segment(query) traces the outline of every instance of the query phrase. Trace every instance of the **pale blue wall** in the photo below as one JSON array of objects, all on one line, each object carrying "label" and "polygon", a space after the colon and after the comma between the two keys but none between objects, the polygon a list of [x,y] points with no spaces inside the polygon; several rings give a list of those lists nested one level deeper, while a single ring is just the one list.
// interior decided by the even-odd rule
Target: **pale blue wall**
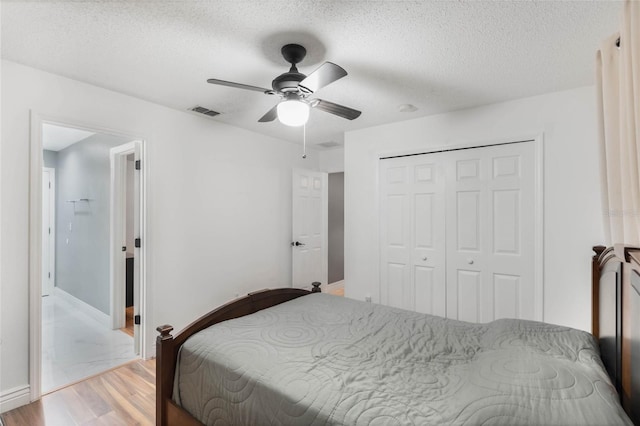
[{"label": "pale blue wall", "polygon": [[[113,147],[130,141],[114,136],[97,134],[58,152],[57,183],[56,254],[56,286],[75,297],[108,314],[110,310],[109,263],[110,166],[109,151]],[[68,202],[85,198],[90,201]]]}]

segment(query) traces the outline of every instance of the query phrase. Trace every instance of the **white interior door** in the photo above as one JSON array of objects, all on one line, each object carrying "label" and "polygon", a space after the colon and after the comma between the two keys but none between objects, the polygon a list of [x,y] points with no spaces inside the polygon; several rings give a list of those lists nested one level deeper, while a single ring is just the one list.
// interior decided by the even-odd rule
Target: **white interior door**
[{"label": "white interior door", "polygon": [[535,272],[535,210],[535,146],[532,141],[380,160],[380,265],[381,303],[398,307],[471,322],[485,322],[500,318],[542,319],[535,316],[536,295]]},{"label": "white interior door", "polygon": [[[143,213],[141,204],[143,187],[142,183],[141,170],[135,169],[133,175],[133,182],[127,182],[127,157],[133,154],[134,158],[134,165],[141,157],[142,147],[140,141],[134,141],[110,149],[112,172],[111,217],[111,305],[112,327],[116,329],[125,327],[126,297],[126,262],[127,252],[133,253],[133,278],[134,352],[140,356],[142,343],[142,326],[144,307],[144,299],[141,288],[142,276],[141,264],[142,260],[141,247],[136,247],[135,240],[139,238],[142,246],[144,239],[142,224],[143,220]],[[127,187],[133,183],[133,223],[127,223],[130,219],[127,214]],[[127,225],[133,228],[133,241],[127,237]],[[141,323],[137,325],[135,320],[138,315]]]},{"label": "white interior door", "polygon": [[311,283],[317,281],[326,286],[328,274],[328,260],[327,237],[328,228],[327,215],[328,200],[327,185],[327,173],[295,169],[292,176],[292,240],[291,244],[292,252],[292,286],[300,288],[311,288]]},{"label": "white interior door", "polygon": [[429,156],[415,156],[384,160],[381,164],[381,268],[381,303],[392,306],[430,314],[444,316],[446,303],[445,270],[445,225],[444,174],[440,161],[441,155],[434,154]]},{"label": "white interior door", "polygon": [[55,274],[55,169],[44,167],[42,175],[42,295],[47,296],[53,293]]}]

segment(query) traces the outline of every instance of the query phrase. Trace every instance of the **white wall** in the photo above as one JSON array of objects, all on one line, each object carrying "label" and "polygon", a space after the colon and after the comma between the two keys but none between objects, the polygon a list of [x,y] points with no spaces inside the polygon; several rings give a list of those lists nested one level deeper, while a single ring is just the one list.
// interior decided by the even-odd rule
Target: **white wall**
[{"label": "white wall", "polygon": [[154,345],[156,325],[168,323],[180,330],[194,319],[233,297],[259,288],[289,286],[291,282],[290,242],[291,238],[291,171],[293,167],[318,170],[317,154],[311,150],[306,160],[300,159],[300,146],[233,127],[7,61],[2,62],[2,99],[1,228],[1,339],[0,393],[28,384],[28,200],[30,128],[29,110],[146,139],[148,188],[147,199],[148,217],[146,245],[148,260],[147,269],[149,314],[143,321],[148,332],[147,345]]},{"label": "white wall", "polygon": [[379,153],[391,153],[429,147],[520,138],[544,133],[544,321],[590,330],[591,289],[590,270],[591,247],[603,241],[598,171],[599,167],[597,141],[595,90],[592,86],[576,89],[385,125],[347,133],[345,139],[345,289],[346,296],[362,300],[370,293],[374,302],[379,300],[379,274],[377,183]]},{"label": "white wall", "polygon": [[318,151],[319,167],[319,171],[330,173],[344,172],[344,148],[342,147],[330,148],[332,149]]}]

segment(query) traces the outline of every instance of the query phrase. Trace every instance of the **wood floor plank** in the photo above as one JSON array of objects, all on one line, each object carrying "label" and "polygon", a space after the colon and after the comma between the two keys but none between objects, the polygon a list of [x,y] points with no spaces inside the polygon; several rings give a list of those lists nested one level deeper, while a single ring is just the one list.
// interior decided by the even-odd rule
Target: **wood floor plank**
[{"label": "wood floor plank", "polygon": [[89,384],[94,392],[98,393],[111,407],[111,411],[116,413],[119,417],[124,419],[129,424],[135,424],[135,420],[132,414],[127,412],[127,406],[123,407],[121,403],[122,399],[116,395],[112,394],[112,390],[107,385],[107,381],[104,380],[104,376],[99,376],[90,381]]},{"label": "wood floor plank", "polygon": [[97,417],[96,416],[87,405],[85,405],[76,391],[73,387],[68,387],[62,389],[58,392],[63,399],[68,412],[73,420],[79,424],[83,424]]},{"label": "wood floor plank", "polygon": [[42,400],[42,405],[45,415],[46,425],[59,425],[74,426],[78,424],[73,417],[69,409],[68,402],[60,392],[54,392],[47,398]]},{"label": "wood floor plank", "polygon": [[134,311],[133,313],[134,308],[132,305],[131,307],[127,307],[125,312],[125,327],[120,329],[120,330],[134,338]]},{"label": "wood floor plank", "polygon": [[38,401],[2,414],[5,426],[116,426],[147,425],[152,426],[155,422],[155,360],[139,360],[46,395]]},{"label": "wood floor plank", "polygon": [[108,402],[103,399],[98,393],[94,392],[90,385],[85,381],[78,383],[72,387],[76,390],[84,404],[92,411],[96,418],[98,418],[106,414],[112,410]]},{"label": "wood floor plank", "polygon": [[[124,393],[122,388],[116,387],[112,380],[104,380],[103,384],[108,392],[112,395],[116,403],[120,408],[119,412],[120,412],[124,415],[128,415],[134,420],[135,424],[143,424],[148,419],[130,402],[130,395]],[[113,377],[108,378],[113,380]]]}]

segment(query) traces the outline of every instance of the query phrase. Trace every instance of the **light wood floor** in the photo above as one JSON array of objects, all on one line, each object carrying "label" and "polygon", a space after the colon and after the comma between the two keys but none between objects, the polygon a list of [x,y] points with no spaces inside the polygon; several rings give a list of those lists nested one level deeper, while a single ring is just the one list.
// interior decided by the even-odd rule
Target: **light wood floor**
[{"label": "light wood floor", "polygon": [[125,327],[120,329],[120,330],[129,335],[132,337],[134,336],[134,332],[133,328],[134,324],[133,312],[134,308],[133,306],[126,308],[126,318]]},{"label": "light wood floor", "polygon": [[344,281],[340,281],[340,282],[332,284],[330,284],[324,287],[322,291],[327,293],[330,294],[340,296],[344,296]]},{"label": "light wood floor", "polygon": [[155,421],[155,359],[145,361],[139,360],[94,377],[72,385],[44,396],[41,400],[2,414],[5,426],[85,426],[102,425],[106,426],[153,425]]}]

